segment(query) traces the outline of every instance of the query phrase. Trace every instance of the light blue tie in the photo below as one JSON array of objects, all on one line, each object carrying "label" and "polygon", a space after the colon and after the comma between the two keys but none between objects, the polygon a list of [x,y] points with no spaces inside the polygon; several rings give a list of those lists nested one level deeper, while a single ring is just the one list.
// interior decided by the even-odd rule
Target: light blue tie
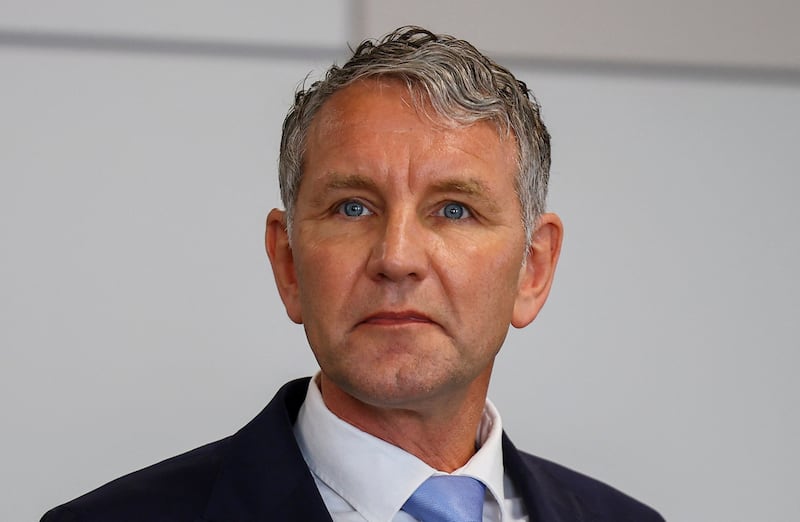
[{"label": "light blue tie", "polygon": [[482,522],[482,515],[485,486],[474,478],[463,476],[442,475],[432,477],[423,482],[401,508],[421,522]]}]

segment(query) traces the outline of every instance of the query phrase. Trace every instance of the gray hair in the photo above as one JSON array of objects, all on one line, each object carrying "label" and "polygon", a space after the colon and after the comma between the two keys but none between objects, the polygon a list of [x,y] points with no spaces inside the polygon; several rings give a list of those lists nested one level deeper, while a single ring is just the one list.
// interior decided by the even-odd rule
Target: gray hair
[{"label": "gray hair", "polygon": [[366,40],[359,45],[349,60],[341,67],[333,65],[323,79],[296,93],[294,103],[283,124],[279,163],[279,177],[281,197],[287,212],[287,228],[291,229],[294,208],[302,175],[307,132],[320,107],[336,92],[361,79],[378,76],[395,78],[405,82],[417,108],[424,108],[427,101],[438,116],[446,122],[458,125],[467,125],[480,121],[493,121],[502,135],[512,134],[516,142],[518,171],[515,183],[522,210],[522,223],[529,243],[538,218],[544,212],[550,165],[550,137],[540,115],[540,107],[524,82],[517,79],[508,70],[482,54],[468,42],[446,35],[438,35],[419,27],[408,26],[399,28],[379,41]]}]

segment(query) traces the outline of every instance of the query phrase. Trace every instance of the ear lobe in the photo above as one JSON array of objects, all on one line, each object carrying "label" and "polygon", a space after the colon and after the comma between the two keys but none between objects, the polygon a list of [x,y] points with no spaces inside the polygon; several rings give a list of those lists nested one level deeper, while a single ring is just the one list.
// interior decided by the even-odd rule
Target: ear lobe
[{"label": "ear lobe", "polygon": [[514,307],[511,324],[517,328],[523,328],[532,322],[538,314],[547,298],[552,284],[560,252],[563,235],[563,225],[557,215],[550,213],[541,215],[527,254],[527,260],[520,273],[520,280],[517,297]]},{"label": "ear lobe", "polygon": [[285,212],[274,208],[267,216],[265,238],[265,246],[271,265],[277,288],[288,315],[292,321],[298,324],[302,324],[302,318],[297,280],[293,257],[286,228],[286,219]]}]

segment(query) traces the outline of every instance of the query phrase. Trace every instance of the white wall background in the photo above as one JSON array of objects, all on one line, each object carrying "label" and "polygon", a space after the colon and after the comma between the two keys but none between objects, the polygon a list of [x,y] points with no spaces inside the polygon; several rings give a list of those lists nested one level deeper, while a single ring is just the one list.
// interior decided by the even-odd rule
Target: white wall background
[{"label": "white wall background", "polygon": [[[800,74],[786,20],[798,14],[793,4],[740,2],[728,12],[697,9],[681,34],[695,45],[672,46],[663,13],[616,0],[603,24],[570,24],[588,14],[550,2],[499,2],[518,16],[465,4],[406,2],[402,12],[378,2],[317,1],[300,5],[263,2],[168,1],[128,3],[0,0],[0,407],[3,413],[0,478],[0,521],[34,520],[49,508],[129,471],[229,434],[253,417],[284,381],[316,369],[301,330],[285,319],[262,248],[264,216],[278,202],[275,169],[280,124],[296,87],[309,71],[322,72],[358,35],[376,36],[412,20],[472,40],[507,60],[538,95],[555,142],[551,206],[566,221],[567,237],[556,284],[542,316],[528,329],[512,332],[498,362],[492,391],[511,437],[523,448],[601,478],[657,507],[672,522],[796,521],[800,430],[798,367],[799,266],[797,144],[800,133]],[[753,26],[754,12],[767,32],[738,34],[762,42],[747,54],[715,44],[736,26]],[[558,34],[564,45],[535,37],[545,30]],[[501,20],[515,25],[519,38],[509,38]],[[524,31],[524,13],[537,30]],[[669,24],[687,17],[672,13]]]}]

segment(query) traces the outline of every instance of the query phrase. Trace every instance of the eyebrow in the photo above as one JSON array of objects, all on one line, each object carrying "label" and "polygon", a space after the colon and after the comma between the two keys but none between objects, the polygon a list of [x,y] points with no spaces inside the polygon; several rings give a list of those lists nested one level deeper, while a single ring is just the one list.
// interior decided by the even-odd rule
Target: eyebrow
[{"label": "eyebrow", "polygon": [[366,189],[377,190],[377,186],[373,180],[356,174],[343,174],[334,172],[325,177],[329,178],[324,183],[323,188],[328,190],[337,189]]},{"label": "eyebrow", "polygon": [[481,181],[472,178],[466,179],[447,179],[437,182],[433,186],[433,191],[443,193],[452,193],[461,194],[468,197],[479,200],[491,210],[494,211],[498,208],[495,200],[489,196],[489,191]]},{"label": "eyebrow", "polygon": [[479,197],[484,196],[487,191],[484,186],[480,181],[472,179],[465,180],[453,179],[448,179],[435,183],[433,186],[434,191],[439,192],[451,192],[462,193],[466,195]]},{"label": "eyebrow", "polygon": [[[481,181],[473,178],[465,179],[446,179],[435,182],[430,188],[430,192],[457,194],[479,200],[491,210],[495,211],[498,207],[494,199],[489,196],[489,191]],[[320,196],[329,190],[356,189],[378,192],[378,186],[372,179],[356,174],[346,174],[333,172],[328,174],[322,186],[322,190],[316,193]]]},{"label": "eyebrow", "polygon": [[332,191],[347,189],[353,190],[353,189],[369,191],[377,191],[377,185],[371,179],[355,174],[346,174],[338,172],[330,172],[323,177],[319,186],[319,190],[316,190],[311,200],[313,205],[322,205],[326,203],[326,195]]}]

